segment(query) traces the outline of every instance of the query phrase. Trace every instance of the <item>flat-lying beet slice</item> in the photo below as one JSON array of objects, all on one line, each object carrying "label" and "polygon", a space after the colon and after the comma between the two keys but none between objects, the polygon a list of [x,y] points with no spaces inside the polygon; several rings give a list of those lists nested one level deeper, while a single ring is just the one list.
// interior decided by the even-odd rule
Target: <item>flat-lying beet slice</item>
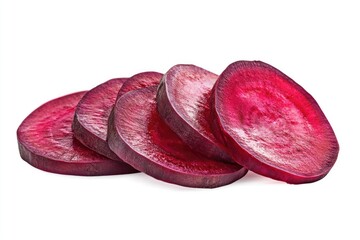
[{"label": "flat-lying beet slice", "polygon": [[158,110],[160,115],[164,120],[177,135],[195,151],[199,152],[208,157],[231,162],[233,161],[224,150],[221,144],[214,136],[210,127],[209,119],[210,115],[209,99],[211,94],[211,91],[218,77],[217,75],[199,67],[192,65],[175,65],[165,74],[160,83],[157,95]]},{"label": "flat-lying beet slice", "polygon": [[118,99],[114,107],[114,113],[113,117],[109,122],[108,142],[111,149],[122,159],[131,165],[136,169],[156,178],[167,182],[190,187],[197,187],[210,188],[222,186],[230,183],[240,178],[246,174],[247,170],[237,164],[227,163],[209,159],[195,153],[185,144],[178,137],[161,119],[157,112],[155,99],[157,87],[154,86],[129,92]]},{"label": "flat-lying beet slice", "polygon": [[77,105],[72,127],[73,129],[74,135],[82,144],[98,153],[103,155],[111,159],[121,161],[110,149],[106,141],[107,135],[108,118],[116,100],[117,95],[127,78],[116,78],[105,82],[92,89],[86,93]]},{"label": "flat-lying beet slice", "polygon": [[238,163],[255,172],[272,178],[290,183],[303,183],[316,181],[322,178],[330,171],[338,156],[339,146],[333,130],[321,109],[312,96],[290,78],[275,68],[265,63],[257,61],[240,61],[229,65],[219,78],[214,88],[211,96],[213,120],[212,124],[215,135],[224,142],[230,154]]},{"label": "flat-lying beet slice", "polygon": [[130,91],[139,89],[152,86],[157,86],[162,78],[163,74],[156,72],[143,72],[135,75],[130,78],[129,80],[125,82],[118,93],[118,97],[119,97],[126,93]]},{"label": "flat-lying beet slice", "polygon": [[37,168],[50,172],[65,174],[90,176],[91,175],[104,175],[130,173],[136,171],[127,164],[121,162],[113,161],[103,156],[98,154],[87,148],[74,138],[71,126],[74,116],[75,108],[81,98],[84,96],[85,92],[78,92],[52,100],[44,104],[35,110],[22,122],[17,131],[18,144],[21,157],[30,164]]}]

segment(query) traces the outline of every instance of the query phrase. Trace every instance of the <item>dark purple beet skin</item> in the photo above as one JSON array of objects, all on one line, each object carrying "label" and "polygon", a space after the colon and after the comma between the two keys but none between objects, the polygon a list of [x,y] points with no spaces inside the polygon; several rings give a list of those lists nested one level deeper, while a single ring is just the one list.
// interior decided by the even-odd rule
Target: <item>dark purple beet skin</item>
[{"label": "dark purple beet skin", "polygon": [[287,76],[275,68],[265,63],[258,61],[238,61],[228,66],[220,76],[212,91],[211,100],[212,128],[216,137],[223,142],[233,159],[245,167],[259,174],[275,179],[295,184],[313,182],[323,178],[330,170],[336,161],[339,150],[339,145],[333,130],[330,124],[314,98],[299,85]]},{"label": "dark purple beet skin", "polygon": [[209,100],[212,88],[218,77],[217,75],[199,67],[192,65],[175,65],[162,78],[157,94],[157,107],[160,115],[169,127],[192,149],[208,157],[229,162],[233,162],[227,153],[223,150],[223,146],[214,136],[211,129],[209,121],[210,117],[210,107]]},{"label": "dark purple beet skin", "polygon": [[17,131],[17,135],[20,154],[23,159],[33,166],[37,168],[45,171],[63,174],[91,176],[102,175],[121,174],[134,172],[135,170],[127,164],[111,160],[87,148],[74,138],[71,126],[74,117],[75,107],[86,92],[78,92],[61,97],[50,101],[44,104],[35,110],[22,122]]},{"label": "dark purple beet skin", "polygon": [[72,126],[74,135],[82,144],[98,153],[103,155],[111,159],[121,161],[109,148],[106,141],[108,120],[110,113],[116,100],[117,95],[127,78],[116,78],[105,82],[99,85],[87,92],[76,106],[75,114]]},{"label": "dark purple beet skin", "polygon": [[162,181],[190,187],[212,188],[222,186],[233,182],[242,177],[246,174],[247,170],[239,165],[217,161],[196,154],[185,144],[180,139],[162,120],[157,112],[155,99],[157,87],[155,86],[129,92],[120,97],[117,101],[114,107],[114,113],[109,121],[108,142],[110,149],[114,152],[122,159],[136,169]]}]

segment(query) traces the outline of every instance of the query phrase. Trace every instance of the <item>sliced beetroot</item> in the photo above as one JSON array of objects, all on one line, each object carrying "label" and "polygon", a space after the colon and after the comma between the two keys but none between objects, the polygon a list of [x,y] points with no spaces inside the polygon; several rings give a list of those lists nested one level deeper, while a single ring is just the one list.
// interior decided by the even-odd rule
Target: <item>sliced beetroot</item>
[{"label": "sliced beetroot", "polygon": [[118,93],[118,97],[119,97],[126,93],[130,91],[139,89],[152,86],[157,86],[162,78],[163,74],[156,72],[143,72],[135,75],[130,78],[129,80],[125,82]]},{"label": "sliced beetroot", "polygon": [[105,82],[92,89],[85,94],[76,107],[73,123],[73,128],[74,136],[83,144],[87,147],[111,159],[121,161],[110,149],[106,141],[108,120],[110,113],[113,107],[118,93],[123,84],[128,78],[116,78]]},{"label": "sliced beetroot", "polygon": [[300,86],[287,76],[275,68],[265,63],[257,61],[240,61],[229,65],[219,78],[214,88],[211,96],[213,120],[212,124],[215,135],[224,142],[230,155],[240,164],[255,172],[272,178],[290,183],[303,183],[316,181],[322,178],[330,171],[338,156],[339,146],[333,130],[321,109],[313,97]]},{"label": "sliced beetroot", "polygon": [[[116,99],[114,103],[123,95],[128,92],[152,86],[158,86],[163,75],[163,74],[156,72],[143,72],[132,76],[132,77],[125,81],[122,86],[117,95]],[[109,121],[107,122],[112,121],[114,113],[114,107],[112,107],[108,120]],[[108,130],[107,133],[110,129],[106,129]]]},{"label": "sliced beetroot", "polygon": [[85,92],[78,92],[55,99],[44,104],[31,113],[21,124],[17,131],[18,144],[21,157],[30,164],[37,168],[50,172],[75,175],[104,175],[130,173],[135,170],[125,163],[113,161],[103,156],[98,154],[87,148],[74,138],[71,126],[74,116],[75,108],[81,98],[84,96]]},{"label": "sliced beetroot", "polygon": [[213,160],[196,154],[185,144],[180,139],[162,120],[157,112],[155,99],[157,87],[154,86],[129,92],[118,99],[114,107],[114,113],[109,122],[108,142],[111,149],[122,159],[136,169],[156,178],[167,182],[190,187],[197,187],[210,188],[222,186],[230,183],[240,178],[246,174],[247,170],[236,164],[222,162]]},{"label": "sliced beetroot", "polygon": [[222,145],[214,136],[210,127],[209,119],[210,117],[210,108],[209,100],[212,88],[218,77],[217,75],[199,67],[192,65],[176,65],[169,70],[163,77],[158,89],[157,98],[158,103],[157,107],[160,115],[175,133],[192,149],[203,154],[208,157],[232,162],[231,158],[228,155],[223,149]]}]

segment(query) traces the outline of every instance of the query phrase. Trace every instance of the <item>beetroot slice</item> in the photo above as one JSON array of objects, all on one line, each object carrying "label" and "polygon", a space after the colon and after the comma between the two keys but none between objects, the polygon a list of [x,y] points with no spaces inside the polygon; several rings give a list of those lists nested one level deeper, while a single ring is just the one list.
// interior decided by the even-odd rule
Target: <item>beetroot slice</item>
[{"label": "beetroot slice", "polygon": [[157,87],[154,86],[129,92],[118,99],[114,107],[114,113],[113,117],[109,122],[109,127],[108,142],[111,149],[122,159],[136,169],[156,178],[167,182],[190,187],[197,187],[210,188],[222,186],[230,183],[240,178],[246,174],[247,170],[236,164],[227,163],[213,160],[196,154],[189,149],[181,140],[161,119],[157,112],[155,99]]},{"label": "beetroot slice", "polygon": [[316,181],[322,178],[330,171],[338,156],[339,146],[333,130],[321,109],[312,96],[290,78],[275,68],[265,63],[258,61],[239,61],[228,66],[220,76],[213,90],[211,98],[213,119],[212,125],[216,136],[223,141],[233,159],[250,170],[268,177],[290,183],[303,183]]},{"label": "beetroot slice", "polygon": [[117,79],[112,79],[101,84],[87,92],[76,106],[75,114],[72,129],[73,127],[74,136],[83,144],[87,147],[111,159],[121,161],[110,149],[106,141],[107,135],[107,128],[109,115],[116,100],[117,94],[127,78],[115,78]]},{"label": "beetroot slice", "polygon": [[[135,90],[141,89],[147,87],[153,86],[157,86],[162,78],[163,74],[156,72],[143,72],[132,76],[132,77],[125,81],[122,86],[117,95],[116,100],[114,103],[123,95],[128,92]],[[110,120],[111,121],[112,121],[114,113],[114,107],[112,107],[108,120],[108,125]],[[107,135],[109,134],[109,127],[107,130],[108,134]]]},{"label": "beetroot slice", "polygon": [[124,94],[130,91],[139,89],[152,86],[158,85],[163,75],[163,74],[156,72],[143,72],[135,75],[130,78],[129,80],[125,82],[118,93],[118,98]]},{"label": "beetroot slice", "polygon": [[125,163],[113,161],[103,156],[98,154],[87,148],[74,138],[71,126],[74,115],[75,108],[80,99],[84,96],[85,92],[78,92],[52,100],[44,104],[31,113],[21,124],[17,131],[18,144],[21,157],[30,164],[37,168],[50,172],[65,174],[90,176],[91,175],[101,175],[120,174],[134,172],[134,169]]},{"label": "beetroot slice", "polygon": [[177,135],[195,151],[203,154],[208,157],[232,162],[231,158],[228,155],[223,149],[222,144],[214,137],[209,123],[210,113],[209,100],[212,88],[218,77],[217,75],[199,67],[192,65],[176,65],[169,70],[164,76],[160,84],[157,95],[158,109],[160,115],[164,120]]}]

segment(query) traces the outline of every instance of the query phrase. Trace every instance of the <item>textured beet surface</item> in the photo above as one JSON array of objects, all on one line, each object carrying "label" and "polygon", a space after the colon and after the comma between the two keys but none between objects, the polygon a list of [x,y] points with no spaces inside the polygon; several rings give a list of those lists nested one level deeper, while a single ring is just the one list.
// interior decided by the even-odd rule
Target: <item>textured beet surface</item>
[{"label": "textured beet surface", "polygon": [[128,79],[124,78],[116,78],[105,82],[92,89],[85,94],[76,107],[73,125],[74,136],[82,143],[89,148],[111,159],[121,161],[110,149],[106,141],[107,135],[108,119],[115,102],[118,93],[123,84]]},{"label": "textured beet surface", "polygon": [[131,165],[136,169],[156,178],[164,181],[185,186],[210,188],[217,187],[228,184],[240,178],[245,175],[247,170],[235,164],[216,161],[198,155],[191,151],[181,140],[161,119],[157,112],[155,99],[157,86],[151,87],[129,92],[118,99],[114,108],[114,114],[109,122],[109,127],[108,142],[111,149],[122,159]]},{"label": "textured beet surface", "polygon": [[35,167],[47,171],[56,173],[88,176],[95,175],[99,175],[120,174],[134,172],[134,169],[125,163],[113,161],[103,156],[98,154],[87,148],[74,138],[71,126],[74,116],[75,108],[81,98],[84,96],[85,92],[79,92],[55,99],[44,104],[34,111],[22,122],[17,131],[18,142],[20,154],[23,159]]},{"label": "textured beet surface", "polygon": [[223,141],[233,159],[250,170],[269,177],[291,183],[301,183],[312,182],[320,179],[328,173],[336,161],[339,149],[338,143],[334,133],[327,119],[313,97],[300,86],[283,73],[268,64],[257,61],[240,61],[232,64],[221,74],[213,90],[211,98],[213,119],[212,124],[215,135]]},{"label": "textured beet surface", "polygon": [[209,100],[212,89],[218,77],[217,75],[199,67],[192,65],[176,65],[169,70],[164,76],[159,87],[157,95],[158,109],[159,113],[164,120],[177,135],[195,151],[197,151],[208,157],[228,161],[232,161],[226,152],[222,148],[221,144],[214,136],[210,127],[209,119],[210,117],[210,108]]}]

